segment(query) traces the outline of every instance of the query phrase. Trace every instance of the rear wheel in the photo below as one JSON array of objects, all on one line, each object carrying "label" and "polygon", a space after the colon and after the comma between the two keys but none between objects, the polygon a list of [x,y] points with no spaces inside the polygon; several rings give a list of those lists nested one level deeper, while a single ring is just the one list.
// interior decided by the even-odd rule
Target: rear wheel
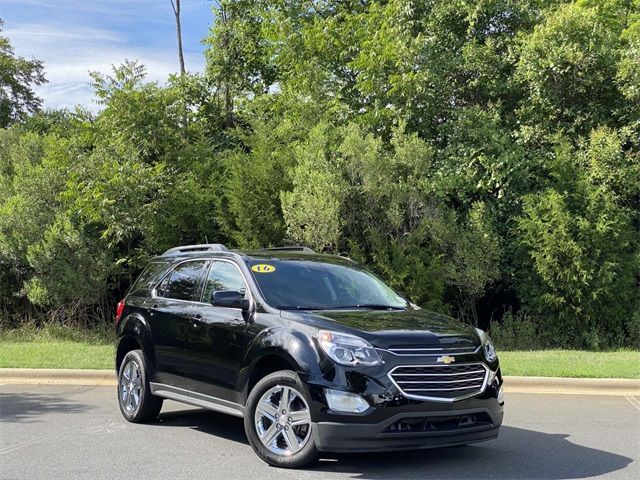
[{"label": "rear wheel", "polygon": [[121,364],[118,376],[118,401],[121,413],[128,421],[136,423],[142,423],[155,419],[158,415],[162,407],[163,399],[155,396],[151,394],[149,382],[149,374],[148,363],[142,350],[133,350],[126,354]]},{"label": "rear wheel", "polygon": [[286,468],[295,468],[304,466],[317,459],[318,453],[315,444],[313,428],[306,389],[296,373],[288,369],[270,374],[257,383],[249,394],[244,422],[247,436],[252,447],[258,456],[271,465]]}]

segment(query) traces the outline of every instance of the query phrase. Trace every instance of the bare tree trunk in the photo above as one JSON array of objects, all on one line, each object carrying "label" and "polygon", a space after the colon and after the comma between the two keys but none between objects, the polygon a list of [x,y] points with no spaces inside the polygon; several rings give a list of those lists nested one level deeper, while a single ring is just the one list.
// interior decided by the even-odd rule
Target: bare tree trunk
[{"label": "bare tree trunk", "polygon": [[181,24],[180,17],[180,0],[175,0],[170,0],[173,10],[175,16],[176,24],[177,41],[178,45],[178,51],[180,70],[180,74],[183,75],[185,74],[185,67],[183,51],[182,40]]},{"label": "bare tree trunk", "polygon": [[224,88],[225,104],[225,128],[232,128],[234,123],[233,116],[233,99],[230,88],[229,84],[227,83]]},{"label": "bare tree trunk", "polygon": [[[225,127],[229,128],[233,127],[233,98],[231,88],[230,80],[228,77],[225,81],[223,89],[224,91],[225,117]],[[222,47],[227,57],[229,56],[229,39],[230,31],[229,18],[225,9],[222,4],[218,2],[218,7],[220,16],[220,20],[224,26],[224,29],[222,35]]]}]

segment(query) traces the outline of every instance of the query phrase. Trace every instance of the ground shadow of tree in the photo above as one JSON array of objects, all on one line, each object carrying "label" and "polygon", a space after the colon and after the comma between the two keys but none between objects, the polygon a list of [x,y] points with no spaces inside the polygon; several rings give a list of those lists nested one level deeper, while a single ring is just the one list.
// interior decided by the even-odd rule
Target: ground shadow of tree
[{"label": "ground shadow of tree", "polygon": [[38,421],[38,417],[50,413],[77,413],[92,408],[85,404],[67,401],[63,396],[52,394],[38,394],[34,393],[24,394],[18,394],[8,393],[6,394],[0,394],[0,422],[20,422],[22,423]]}]

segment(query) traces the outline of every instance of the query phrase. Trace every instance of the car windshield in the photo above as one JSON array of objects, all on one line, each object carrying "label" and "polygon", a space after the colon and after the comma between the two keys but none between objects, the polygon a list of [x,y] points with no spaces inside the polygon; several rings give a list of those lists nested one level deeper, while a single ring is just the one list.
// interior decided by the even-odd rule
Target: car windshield
[{"label": "car windshield", "polygon": [[262,260],[250,259],[247,263],[267,303],[276,308],[289,310],[358,309],[405,309],[408,301],[397,295],[393,290],[372,274],[350,263],[341,264],[318,261],[291,259],[284,260],[274,259]]}]

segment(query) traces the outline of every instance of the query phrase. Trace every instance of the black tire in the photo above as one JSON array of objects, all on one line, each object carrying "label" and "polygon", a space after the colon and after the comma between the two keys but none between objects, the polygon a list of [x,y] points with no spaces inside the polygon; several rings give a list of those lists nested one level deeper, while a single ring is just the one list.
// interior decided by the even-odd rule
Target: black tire
[{"label": "black tire", "polygon": [[[143,423],[156,419],[163,405],[163,399],[151,394],[149,379],[149,364],[142,350],[132,350],[126,354],[119,368],[117,385],[118,403],[121,413],[127,421],[135,423]],[[135,402],[136,395],[131,396],[130,385],[139,379],[140,386],[135,388],[138,400],[136,404],[128,403],[129,397]],[[131,373],[130,367],[133,363],[138,369],[133,379],[129,378]],[[125,395],[124,388],[128,391],[130,395]],[[124,382],[127,386],[123,387]]]},{"label": "black tire", "polygon": [[261,398],[270,390],[280,386],[293,388],[300,393],[308,407],[310,403],[309,393],[305,385],[294,371],[288,370],[281,370],[268,375],[258,382],[253,388],[249,394],[245,411],[244,421],[245,431],[250,444],[257,455],[263,460],[270,465],[283,468],[299,468],[318,460],[318,451],[315,444],[315,436],[311,422],[305,434],[306,442],[299,451],[287,455],[277,454],[268,449],[260,440],[255,419],[256,409]]}]

